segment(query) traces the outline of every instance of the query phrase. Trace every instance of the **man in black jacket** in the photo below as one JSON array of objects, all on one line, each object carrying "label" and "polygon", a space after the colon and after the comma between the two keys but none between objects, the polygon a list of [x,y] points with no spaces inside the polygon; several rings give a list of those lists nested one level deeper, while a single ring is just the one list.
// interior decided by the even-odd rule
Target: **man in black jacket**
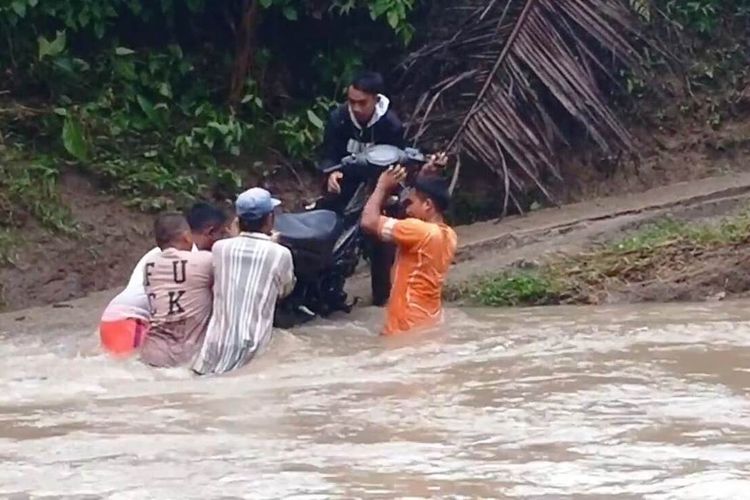
[{"label": "man in black jacket", "polygon": [[[325,130],[322,160],[318,168],[324,170],[339,163],[347,155],[360,152],[369,146],[376,144],[386,144],[405,148],[404,129],[403,125],[393,110],[389,109],[390,101],[383,93],[384,85],[383,78],[380,74],[372,72],[363,72],[354,79],[348,89],[346,103],[339,106],[331,112]],[[373,303],[378,306],[386,305],[390,292],[390,269],[393,263],[395,251],[393,245],[371,239],[371,277]],[[345,179],[342,172],[334,172],[328,175],[326,182],[327,200],[326,207],[341,212],[353,195],[358,183],[358,179]]]}]

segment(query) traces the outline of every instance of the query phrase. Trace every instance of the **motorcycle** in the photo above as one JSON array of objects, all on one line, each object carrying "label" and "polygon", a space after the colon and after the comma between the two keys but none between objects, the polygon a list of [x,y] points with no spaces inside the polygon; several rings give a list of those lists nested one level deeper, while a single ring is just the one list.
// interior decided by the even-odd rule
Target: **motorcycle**
[{"label": "motorcycle", "polygon": [[[276,216],[274,229],[279,235],[279,243],[289,248],[292,254],[295,268],[296,284],[292,293],[277,304],[274,325],[283,328],[290,328],[319,317],[326,317],[335,312],[349,313],[356,304],[356,299],[350,302],[344,288],[347,279],[354,274],[361,258],[367,256],[364,236],[360,227],[360,219],[369,194],[369,186],[388,166],[401,163],[410,172],[426,163],[427,159],[419,150],[412,148],[401,149],[390,145],[374,145],[359,153],[350,155],[342,159],[340,163],[322,171],[327,175],[335,171],[342,171],[345,181],[355,186],[353,193],[342,210],[336,211],[324,208],[326,199],[320,198],[306,211],[298,213],[283,213]],[[396,208],[407,187],[403,183],[399,195],[391,197],[388,204],[392,209]]]}]

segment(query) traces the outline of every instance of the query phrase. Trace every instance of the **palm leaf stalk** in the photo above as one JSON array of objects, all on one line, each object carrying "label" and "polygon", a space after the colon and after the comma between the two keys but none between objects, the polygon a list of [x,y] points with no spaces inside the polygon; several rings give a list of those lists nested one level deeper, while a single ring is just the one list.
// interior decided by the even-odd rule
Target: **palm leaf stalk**
[{"label": "palm leaf stalk", "polygon": [[[504,213],[510,201],[522,212],[519,196],[536,187],[549,201],[555,201],[548,183],[552,177],[562,180],[558,155],[562,146],[569,145],[574,129],[563,124],[572,117],[605,153],[634,149],[634,140],[608,106],[600,82],[605,78],[617,84],[612,68],[618,67],[639,68],[641,60],[633,42],[638,36],[638,19],[627,0],[487,0],[476,4],[473,11],[443,38],[422,47],[402,62],[402,78],[411,82],[411,89],[425,89],[418,98],[410,120],[409,133],[415,143],[428,135],[450,137],[446,149],[450,152],[464,153],[475,162],[485,165],[497,175],[505,192]],[[461,170],[459,161],[451,184],[454,188]],[[569,116],[561,121],[561,113]]]}]

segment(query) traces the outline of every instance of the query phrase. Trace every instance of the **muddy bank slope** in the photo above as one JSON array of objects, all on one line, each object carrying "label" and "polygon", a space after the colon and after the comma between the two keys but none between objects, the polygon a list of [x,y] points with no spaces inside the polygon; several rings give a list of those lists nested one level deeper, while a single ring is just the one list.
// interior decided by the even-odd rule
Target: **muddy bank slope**
[{"label": "muddy bank slope", "polygon": [[446,295],[449,299],[476,304],[499,306],[569,304],[596,304],[720,300],[747,295],[750,290],[750,195],[747,176],[730,176],[697,183],[687,183],[649,192],[641,202],[650,202],[639,207],[634,199],[611,200],[617,211],[609,215],[588,204],[580,204],[591,213],[578,219],[553,216],[550,223],[531,228],[519,228],[493,238],[484,238],[468,244],[458,258],[465,261],[457,266]]},{"label": "muddy bank slope", "polygon": [[[457,228],[462,244],[449,278],[449,289],[454,291],[483,277],[509,270],[538,266],[545,261],[567,255],[576,255],[635,231],[667,216],[684,221],[706,221],[741,212],[750,204],[750,174],[740,174],[684,183],[648,191],[639,197],[614,197],[536,212],[524,217],[510,217],[499,223],[488,222]],[[102,309],[119,288],[113,288],[81,299],[59,302],[54,305],[16,311],[0,315],[0,331],[21,332],[43,324],[48,331],[59,331],[67,328],[87,326],[94,331]],[[652,300],[689,300],[716,297],[721,286],[730,286],[729,295],[746,291],[750,285],[750,280],[730,281],[736,277],[750,276],[750,272],[739,272],[750,260],[750,245],[736,245],[732,251],[727,250],[713,254],[707,262],[707,273],[693,278],[699,280],[706,276],[715,276],[710,282],[698,287],[696,281],[684,280],[677,285],[652,296]],[[365,306],[369,298],[369,276],[363,272],[349,281],[349,292],[361,297]],[[609,298],[609,302],[636,300],[634,293]],[[697,290],[698,294],[668,294],[677,289]],[[722,275],[711,272],[721,267]]]},{"label": "muddy bank slope", "polygon": [[[523,217],[511,217],[499,222],[484,222],[457,228],[460,244],[456,262],[449,276],[447,298],[469,303],[478,282],[488,277],[538,268],[548,262],[565,263],[569,259],[607,248],[614,243],[668,220],[684,224],[687,232],[694,225],[717,224],[724,219],[744,212],[750,205],[750,173],[714,177],[652,189],[637,196],[609,197],[535,212]],[[580,295],[568,303],[608,303],[642,301],[701,300],[705,298],[742,293],[750,289],[750,280],[737,280],[745,274],[738,268],[745,265],[742,255],[745,247],[738,242],[732,246],[719,246],[706,253],[690,255],[688,260],[699,262],[701,256],[707,259],[702,271],[691,274],[685,265],[680,269],[685,275],[670,284],[651,276],[649,286],[638,282],[629,282],[617,293],[598,294],[585,301]],[[354,296],[368,297],[368,275],[364,272],[350,281],[349,290]],[[657,252],[644,249],[644,254],[662,258]],[[700,249],[685,248],[686,253]],[[554,300],[541,303],[559,303]]]}]

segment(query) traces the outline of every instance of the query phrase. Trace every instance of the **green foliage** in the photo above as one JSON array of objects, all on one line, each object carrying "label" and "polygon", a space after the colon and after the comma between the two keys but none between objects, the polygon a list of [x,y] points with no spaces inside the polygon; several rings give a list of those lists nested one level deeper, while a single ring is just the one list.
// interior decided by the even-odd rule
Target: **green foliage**
[{"label": "green foliage", "polygon": [[[373,21],[384,20],[387,24],[400,38],[404,44],[408,44],[413,37],[414,29],[408,20],[409,13],[414,9],[416,0],[333,0],[328,7],[327,12],[342,17],[351,16],[359,10],[366,10]],[[276,9],[289,21],[298,21],[304,16],[315,18],[320,18],[323,14],[320,2],[308,0],[260,0],[260,4],[264,9]]]},{"label": "green foliage", "polygon": [[[658,50],[643,48],[644,65],[642,74],[620,72],[626,104],[635,121],[656,123],[666,128],[679,121],[700,121],[704,126],[717,129],[740,111],[736,104],[741,101],[750,73],[747,63],[747,50],[750,22],[750,0],[629,0],[631,7],[644,19],[651,34],[662,41],[670,52],[678,57],[674,60]],[[674,71],[678,68],[683,73],[678,78]]]},{"label": "green foliage", "polygon": [[376,0],[367,2],[372,19],[386,18],[388,24],[401,38],[405,44],[409,45],[414,33],[414,28],[408,21],[408,15],[415,5],[415,0]]},{"label": "green foliage", "polygon": [[473,287],[470,293],[471,299],[482,305],[495,307],[525,305],[538,305],[554,303],[558,294],[558,285],[555,281],[539,272],[531,271],[514,271],[488,277],[481,280]]},{"label": "green foliage", "polygon": [[606,295],[609,286],[654,280],[673,271],[684,272],[685,267],[698,263],[710,253],[745,245],[750,238],[750,210],[714,223],[697,224],[666,218],[644,226],[619,241],[599,247],[583,254],[549,260],[537,268],[520,270],[516,269],[486,276],[449,292],[449,299],[467,298],[476,303],[487,306],[542,305],[564,303],[598,303],[602,293]]},{"label": "green foliage", "polygon": [[[15,249],[18,243],[18,235],[16,231],[6,228],[0,227],[0,266],[4,266],[9,264],[13,264],[16,258]],[[0,296],[1,298],[3,289],[0,285]],[[0,297],[0,307],[4,303]]]},{"label": "green foliage", "polygon": [[[236,30],[242,17],[241,2],[194,0],[63,0],[43,2],[38,0],[7,0],[0,4],[0,29],[8,45],[0,45],[0,62],[9,67],[7,85],[12,98],[48,103],[33,121],[13,124],[26,133],[39,132],[31,140],[57,161],[47,165],[57,175],[65,164],[74,164],[104,181],[108,187],[129,197],[132,203],[146,210],[163,208],[212,188],[227,192],[238,191],[247,172],[220,167],[245,154],[256,155],[274,147],[295,162],[312,163],[333,98],[339,96],[355,70],[363,66],[363,51],[356,41],[339,47],[328,39],[302,41],[293,48],[299,53],[275,52],[274,37],[265,39],[259,26],[252,75],[262,81],[270,68],[282,67],[297,58],[312,57],[310,83],[305,84],[313,93],[284,101],[283,107],[266,108],[266,102],[277,102],[274,86],[248,78],[242,102],[231,109],[226,105],[231,70],[237,41],[225,35]],[[328,4],[310,0],[259,0],[262,13],[259,23],[273,22],[280,17],[292,36],[305,31],[289,26],[322,23],[337,36],[349,38],[364,25],[382,26],[402,42],[408,42],[414,30],[407,19],[417,0],[336,0]]]},{"label": "green foliage", "polygon": [[657,221],[642,228],[633,234],[613,244],[611,250],[617,253],[627,253],[647,251],[652,251],[662,246],[676,242],[684,242],[697,245],[734,244],[744,241],[750,234],[750,213],[744,213],[738,216],[725,219],[718,224],[693,224],[668,218]]},{"label": "green foliage", "polygon": [[320,97],[313,106],[296,113],[291,113],[275,122],[274,128],[280,140],[282,152],[293,160],[313,162],[314,151],[321,144],[327,115],[335,104],[333,101]]},{"label": "green foliage", "polygon": [[669,21],[675,22],[685,30],[698,34],[706,38],[717,35],[719,30],[736,21],[743,25],[742,18],[746,18],[750,13],[750,1],[746,0],[629,0],[632,9],[648,22],[659,18],[653,13],[661,11],[665,13]]},{"label": "green foliage", "polygon": [[709,34],[713,32],[717,26],[721,2],[726,2],[726,0],[670,0],[667,4],[667,11],[668,15],[688,28],[702,34]]},{"label": "green foliage", "polygon": [[29,216],[34,217],[41,224],[48,229],[68,235],[74,235],[78,233],[70,212],[58,195],[57,188],[58,171],[49,157],[41,157],[31,164],[9,158],[6,152],[0,162],[0,206],[3,210],[0,219],[0,229],[5,230],[7,237],[12,228],[23,226]]}]

